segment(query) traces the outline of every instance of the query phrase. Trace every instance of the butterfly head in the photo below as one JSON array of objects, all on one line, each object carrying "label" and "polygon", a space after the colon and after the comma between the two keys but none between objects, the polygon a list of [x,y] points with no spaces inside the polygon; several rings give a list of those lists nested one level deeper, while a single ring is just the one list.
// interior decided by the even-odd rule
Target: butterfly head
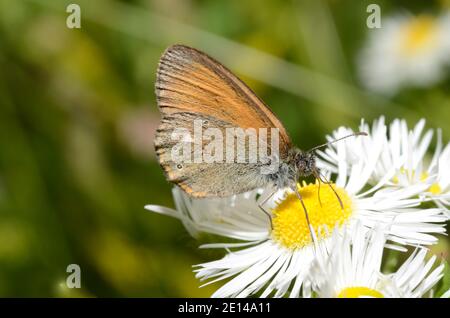
[{"label": "butterfly head", "polygon": [[298,173],[298,177],[305,177],[313,174],[317,171],[315,154],[311,152],[299,152],[301,151],[297,152],[294,159],[294,163]]}]

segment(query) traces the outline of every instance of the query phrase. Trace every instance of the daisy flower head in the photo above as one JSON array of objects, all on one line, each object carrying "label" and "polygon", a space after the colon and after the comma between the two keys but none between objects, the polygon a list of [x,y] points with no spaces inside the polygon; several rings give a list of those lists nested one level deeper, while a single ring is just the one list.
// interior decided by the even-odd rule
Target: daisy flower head
[{"label": "daisy flower head", "polygon": [[392,95],[405,86],[425,87],[433,84],[443,78],[446,73],[445,68],[450,62],[450,14],[446,13],[436,17],[426,14],[416,16],[409,14],[400,14],[383,19],[382,28],[370,30],[370,36],[366,47],[362,49],[358,62],[360,77],[364,85],[373,91],[387,95]]},{"label": "daisy flower head", "polygon": [[328,251],[320,245],[317,250],[316,265],[314,269],[315,283],[313,288],[319,297],[330,298],[420,298],[427,294],[439,281],[443,276],[444,265],[442,264],[432,269],[436,261],[436,256],[432,256],[428,261],[424,260],[427,254],[426,248],[417,248],[395,273],[384,274],[381,269],[386,238],[385,231],[379,226],[368,232],[364,230],[361,224],[356,224],[352,232],[345,232],[343,236],[337,230],[333,234],[332,246]]},{"label": "daisy flower head", "polygon": [[[372,175],[367,182],[373,185],[383,182],[383,187],[392,189],[407,188],[414,186],[421,186],[422,190],[419,195],[426,200],[433,200],[439,208],[444,209],[450,205],[450,143],[443,147],[441,129],[436,130],[437,140],[434,153],[431,158],[426,157],[435,132],[431,129],[425,130],[425,120],[421,119],[411,130],[405,120],[395,119],[389,126],[385,122],[384,116],[374,121],[372,127],[363,121],[359,129],[369,132],[370,137],[365,139],[362,144],[357,140],[348,140],[340,145],[331,145],[325,151],[319,152],[320,158],[317,165],[337,174],[339,168],[335,159],[339,156],[348,158],[347,169],[352,169],[353,163],[362,162],[367,162],[377,156],[376,164]],[[327,139],[338,138],[353,131],[349,128],[341,127],[332,133]],[[382,152],[375,151],[381,141]]]},{"label": "daisy flower head", "polygon": [[[207,284],[224,280],[229,280],[212,295],[215,297],[244,297],[253,295],[281,297],[287,294],[291,297],[310,296],[313,282],[311,277],[312,265],[314,261],[316,245],[330,245],[332,240],[327,229],[336,228],[351,232],[355,223],[361,223],[366,231],[381,223],[388,226],[389,239],[400,244],[431,244],[437,241],[433,234],[445,232],[442,222],[446,219],[441,213],[441,209],[418,209],[421,200],[416,196],[423,191],[423,187],[416,186],[388,191],[382,191],[379,185],[369,186],[368,182],[375,168],[379,154],[366,161],[360,161],[348,169],[345,157],[340,154],[334,159],[338,168],[338,173],[333,183],[327,184],[316,183],[299,185],[299,190],[308,213],[308,223],[305,211],[296,195],[288,189],[280,190],[263,206],[270,215],[271,219],[261,210],[260,205],[273,189],[260,189],[227,198],[201,199],[192,199],[175,187],[173,194],[177,209],[173,210],[149,205],[146,209],[180,218],[191,233],[205,232],[239,240],[240,242],[211,244],[202,247],[207,248],[225,248],[228,253],[221,259],[197,265],[195,271],[198,278]],[[383,149],[383,143],[380,136],[372,136],[376,145],[372,150],[381,153]],[[312,235],[316,235],[317,240],[313,243]],[[325,176],[330,178],[330,173],[324,171]]]}]

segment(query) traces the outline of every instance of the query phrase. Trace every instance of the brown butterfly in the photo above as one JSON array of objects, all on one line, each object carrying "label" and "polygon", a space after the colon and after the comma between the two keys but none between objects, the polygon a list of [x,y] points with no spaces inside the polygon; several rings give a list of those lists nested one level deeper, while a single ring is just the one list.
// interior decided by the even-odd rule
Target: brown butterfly
[{"label": "brown butterfly", "polygon": [[[313,151],[323,145],[314,148],[310,151],[304,152],[293,146],[289,137],[281,122],[268,107],[251,89],[220,63],[204,53],[190,47],[179,45],[175,45],[168,48],[161,57],[157,71],[156,90],[157,102],[163,119],[157,130],[155,141],[155,147],[159,162],[165,173],[168,180],[176,184],[189,195],[196,198],[215,197],[223,197],[241,193],[257,188],[273,186],[275,190],[288,187],[296,193],[307,213],[300,194],[296,186],[299,178],[313,175],[320,180],[324,180],[317,168]],[[174,130],[182,128],[193,133],[193,120],[201,120],[204,128],[215,127],[225,132],[226,128],[237,127],[244,129],[253,128],[258,132],[260,128],[276,128],[279,132],[279,141],[277,159],[279,163],[278,171],[272,173],[261,173],[261,167],[267,163],[235,162],[218,162],[206,163],[186,162],[180,163],[173,160],[172,151],[178,142],[172,138]],[[265,143],[271,152],[271,141]],[[357,133],[353,135],[362,135],[366,133]],[[206,147],[203,141],[200,146]],[[262,201],[266,202],[271,196]]]}]

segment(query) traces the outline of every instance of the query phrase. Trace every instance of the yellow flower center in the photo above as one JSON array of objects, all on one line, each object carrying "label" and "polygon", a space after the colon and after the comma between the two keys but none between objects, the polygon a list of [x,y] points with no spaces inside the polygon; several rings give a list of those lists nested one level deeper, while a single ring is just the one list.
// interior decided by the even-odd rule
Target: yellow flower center
[{"label": "yellow flower center", "polygon": [[437,27],[435,19],[433,17],[426,15],[422,15],[415,18],[404,27],[403,34],[403,38],[400,44],[400,50],[404,55],[409,56],[417,54],[423,52],[424,50],[432,48],[436,43],[436,33]]},{"label": "yellow flower center", "polygon": [[384,298],[383,294],[376,290],[370,288],[364,287],[348,287],[341,290],[342,291],[338,294],[338,298],[354,298],[365,297],[380,298]]},{"label": "yellow flower center", "polygon": [[[307,211],[310,223],[315,233],[321,232],[321,237],[326,238],[325,225],[330,235],[336,224],[341,225],[349,218],[352,212],[352,202],[347,192],[343,189],[331,184],[342,202],[344,208],[342,209],[340,205],[339,200],[331,188],[326,184],[321,184],[319,193],[319,183],[299,186],[299,192],[301,195]],[[273,229],[272,233],[273,239],[283,246],[292,250],[300,248],[312,243],[311,234],[308,225],[305,212],[297,196],[293,193],[289,193],[276,207],[273,211]]]},{"label": "yellow flower center", "polygon": [[[437,183],[433,183],[428,190],[430,192],[433,194],[437,195],[442,193],[442,190],[439,184]],[[421,181],[425,181],[429,176],[430,175],[426,172],[422,172],[420,178]],[[409,175],[408,171],[402,167],[399,172],[399,174],[404,174],[404,175],[408,174]],[[394,176],[393,181],[396,185],[397,184],[399,183],[399,179],[398,176]],[[411,173],[411,178],[414,178],[415,172],[413,169]]]},{"label": "yellow flower center", "polygon": [[432,184],[430,188],[427,190],[431,193],[435,195],[441,194],[442,192],[442,190],[439,184],[437,183],[433,183],[435,184]]}]

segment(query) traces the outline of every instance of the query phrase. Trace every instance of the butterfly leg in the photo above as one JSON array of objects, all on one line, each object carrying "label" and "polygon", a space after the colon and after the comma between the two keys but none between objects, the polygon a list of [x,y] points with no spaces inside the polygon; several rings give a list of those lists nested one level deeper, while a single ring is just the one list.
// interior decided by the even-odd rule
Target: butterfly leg
[{"label": "butterfly leg", "polygon": [[[334,193],[338,200],[340,205],[341,209],[344,210],[344,206],[342,201],[338,194],[329,181],[318,171],[319,180],[328,185]],[[326,180],[324,182],[322,179],[322,178]]]},{"label": "butterfly leg", "polygon": [[312,241],[313,242],[315,242],[315,240],[314,236],[312,232],[313,230],[310,221],[307,209],[304,203],[302,196],[298,190],[296,186],[294,190],[294,191],[302,206],[305,214],[305,216],[310,233]]},{"label": "butterfly leg", "polygon": [[321,207],[322,207],[322,203],[320,193],[322,180],[321,180],[320,176],[316,170],[314,172],[314,176],[318,182],[318,200]]},{"label": "butterfly leg", "polygon": [[265,198],[262,202],[258,204],[259,208],[266,214],[269,219],[270,224],[271,228],[271,230],[273,230],[273,226],[272,217],[269,212],[266,211],[263,206],[270,198],[272,198],[276,191],[272,191],[270,195]]}]

